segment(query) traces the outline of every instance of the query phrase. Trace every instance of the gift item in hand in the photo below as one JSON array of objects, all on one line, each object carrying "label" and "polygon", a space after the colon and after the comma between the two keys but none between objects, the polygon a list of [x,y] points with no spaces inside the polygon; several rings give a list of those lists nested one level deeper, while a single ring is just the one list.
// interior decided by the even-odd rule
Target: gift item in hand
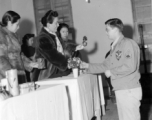
[{"label": "gift item in hand", "polygon": [[83,46],[87,46],[87,37],[85,35],[83,38]]}]

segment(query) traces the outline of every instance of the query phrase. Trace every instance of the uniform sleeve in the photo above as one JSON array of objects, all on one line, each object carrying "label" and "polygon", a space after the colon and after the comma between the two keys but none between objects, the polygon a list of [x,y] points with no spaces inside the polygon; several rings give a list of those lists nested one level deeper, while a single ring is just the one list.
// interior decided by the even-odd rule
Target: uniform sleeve
[{"label": "uniform sleeve", "polygon": [[116,67],[112,69],[110,69],[111,73],[116,76],[119,75],[127,75],[135,71],[136,70],[139,57],[137,51],[135,51],[133,50],[137,48],[133,48],[133,46],[131,42],[126,42],[124,48],[124,54],[122,54],[122,63],[121,65]]},{"label": "uniform sleeve", "polygon": [[37,49],[40,54],[51,63],[61,70],[63,71],[67,69],[67,59],[64,55],[57,51],[56,47],[53,42],[52,44],[49,39],[50,38],[48,38],[44,36],[42,37],[41,37],[37,40],[39,40],[39,44],[38,49]]},{"label": "uniform sleeve", "polygon": [[89,64],[89,68],[87,69],[87,73],[97,74],[105,72],[105,71],[111,69],[109,68],[110,66],[110,56],[108,56],[104,61],[103,63],[91,63]]}]

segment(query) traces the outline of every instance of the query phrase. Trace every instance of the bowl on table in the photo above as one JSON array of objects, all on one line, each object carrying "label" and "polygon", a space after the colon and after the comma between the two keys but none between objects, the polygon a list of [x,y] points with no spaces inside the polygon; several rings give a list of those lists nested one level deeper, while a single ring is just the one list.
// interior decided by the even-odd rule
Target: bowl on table
[{"label": "bowl on table", "polygon": [[26,83],[20,84],[19,87],[20,91],[20,95],[28,93],[35,90],[35,83],[33,82],[28,82]]}]

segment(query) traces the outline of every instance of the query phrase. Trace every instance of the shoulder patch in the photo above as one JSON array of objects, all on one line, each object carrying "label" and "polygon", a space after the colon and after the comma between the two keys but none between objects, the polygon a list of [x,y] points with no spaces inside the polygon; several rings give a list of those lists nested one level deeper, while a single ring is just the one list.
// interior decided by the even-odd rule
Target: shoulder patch
[{"label": "shoulder patch", "polygon": [[125,56],[127,59],[131,59],[132,57],[132,55],[130,51],[128,51]]}]

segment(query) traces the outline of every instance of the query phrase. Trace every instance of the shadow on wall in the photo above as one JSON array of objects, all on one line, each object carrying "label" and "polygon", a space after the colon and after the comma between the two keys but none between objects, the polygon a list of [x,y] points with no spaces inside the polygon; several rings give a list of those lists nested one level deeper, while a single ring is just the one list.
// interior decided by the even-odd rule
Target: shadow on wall
[{"label": "shadow on wall", "polygon": [[23,19],[22,21],[21,19],[20,25],[20,29],[19,27],[18,33],[21,38],[26,34],[29,33],[33,33],[32,28],[33,30],[33,25],[31,21],[27,19]]},{"label": "shadow on wall", "polygon": [[123,33],[125,37],[132,39],[133,37],[134,31],[132,27],[133,26],[131,26],[127,24],[125,25],[124,26]]},{"label": "shadow on wall", "polygon": [[[132,39],[133,37],[134,32],[133,28],[129,25],[124,25],[124,31],[123,32],[124,36]],[[145,73],[144,63],[145,62],[141,60],[140,65],[140,70],[139,68],[140,72],[141,73]],[[151,61],[150,60],[146,60],[147,68],[148,73],[152,72],[151,71]],[[140,54],[143,55],[143,53]],[[141,50],[141,52],[142,52],[142,51]],[[141,57],[142,57],[142,56],[141,55]]]},{"label": "shadow on wall", "polygon": [[93,49],[89,51],[83,50],[80,51],[82,60],[86,62],[89,62],[88,55],[95,54],[95,53],[98,49],[98,45],[96,41],[94,44],[94,45]]},{"label": "shadow on wall", "polygon": [[[98,49],[98,45],[96,41],[94,44],[94,45],[93,49],[89,51],[83,50],[80,51],[80,56],[83,61],[88,62],[89,62],[88,55],[94,54]],[[76,35],[77,37],[76,33],[77,35],[77,30],[74,28],[70,28],[70,32],[72,35],[72,39],[76,44]],[[82,41],[83,43],[83,39],[82,37]],[[85,35],[84,34],[84,36],[85,36]],[[87,37],[87,36],[86,35],[86,37]],[[89,44],[89,43],[88,42],[88,44]]]},{"label": "shadow on wall", "polygon": [[74,43],[76,43],[76,38],[77,30],[76,29],[72,27],[72,28],[69,29],[69,33],[71,34],[71,38]]},{"label": "shadow on wall", "polygon": [[[88,55],[94,54],[98,49],[98,44],[96,43],[98,42],[94,43],[94,45],[93,49],[89,51],[83,50],[80,51],[82,60],[86,62],[89,62]],[[125,24],[124,27],[123,33],[125,37],[132,39],[133,37],[134,31],[131,25],[127,24]],[[76,42],[76,36],[77,32],[75,28],[70,28],[70,32],[72,35],[72,39],[73,37],[74,42]]]}]

